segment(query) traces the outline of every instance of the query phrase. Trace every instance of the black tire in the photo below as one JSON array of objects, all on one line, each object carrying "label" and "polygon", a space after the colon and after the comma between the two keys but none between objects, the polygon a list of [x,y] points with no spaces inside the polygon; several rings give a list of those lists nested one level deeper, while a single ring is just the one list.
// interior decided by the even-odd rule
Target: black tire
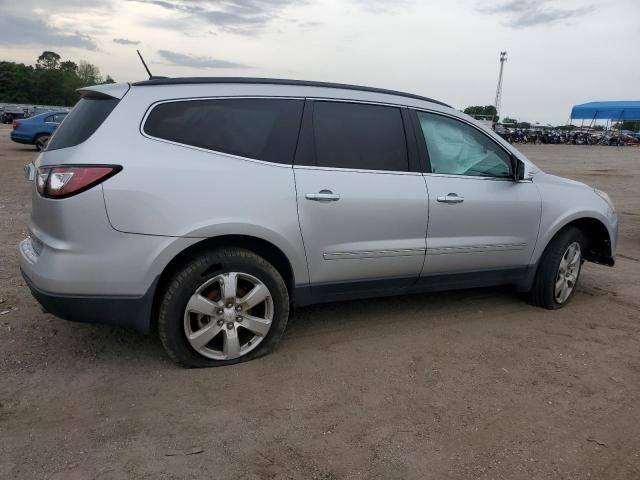
[{"label": "black tire", "polygon": [[585,260],[582,258],[578,267],[577,276],[572,290],[568,297],[560,304],[555,297],[555,284],[558,277],[558,271],[563,257],[569,246],[575,242],[579,243],[582,252],[585,252],[587,247],[585,238],[582,232],[578,228],[570,227],[557,234],[547,247],[540,260],[534,283],[529,295],[528,301],[532,305],[552,310],[561,308],[569,303],[576,291],[580,276],[582,263]]},{"label": "black tire", "polygon": [[42,151],[46,146],[51,136],[48,134],[40,134],[35,138],[34,143],[34,145],[37,151]]},{"label": "black tire", "polygon": [[[237,248],[222,248],[201,253],[191,259],[173,275],[164,291],[158,311],[158,333],[161,341],[170,358],[181,366],[188,368],[214,367],[234,364],[254,359],[271,352],[283,336],[289,317],[289,296],[284,280],[278,271],[262,257],[248,250]],[[272,298],[274,311],[269,331],[255,348],[244,355],[234,359],[224,360],[211,359],[197,352],[188,341],[184,327],[185,310],[187,303],[198,287],[207,281],[226,272],[242,272],[257,278],[268,288]]]}]

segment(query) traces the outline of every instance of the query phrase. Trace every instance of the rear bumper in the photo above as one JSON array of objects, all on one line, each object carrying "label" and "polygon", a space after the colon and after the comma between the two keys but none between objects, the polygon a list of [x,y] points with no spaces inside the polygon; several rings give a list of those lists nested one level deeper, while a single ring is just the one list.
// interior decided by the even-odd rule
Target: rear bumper
[{"label": "rear bumper", "polygon": [[25,272],[21,269],[22,276],[30,289],[33,296],[42,306],[48,312],[63,319],[76,322],[106,324],[132,328],[141,333],[145,334],[149,332],[152,307],[155,290],[157,283],[157,278],[143,296],[115,296],[81,295],[58,294],[42,290],[29,278]]},{"label": "rear bumper", "polygon": [[16,134],[14,130],[10,134],[10,136],[11,140],[17,143],[26,144],[33,144],[33,140],[31,137],[27,137]]},{"label": "rear bumper", "polygon": [[142,332],[148,331],[151,323],[151,309],[158,279],[170,261],[185,249],[201,240],[197,238],[169,237],[123,233],[112,228],[107,217],[101,185],[69,198],[54,200],[41,197],[32,185],[32,202],[33,208],[28,237],[19,244],[20,267],[34,296],[50,312],[62,318],[75,321],[127,326]]}]

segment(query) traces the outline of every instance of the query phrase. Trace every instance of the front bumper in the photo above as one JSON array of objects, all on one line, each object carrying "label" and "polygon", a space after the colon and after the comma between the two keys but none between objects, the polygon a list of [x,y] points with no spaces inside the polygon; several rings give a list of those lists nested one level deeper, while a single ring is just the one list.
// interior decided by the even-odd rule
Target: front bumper
[{"label": "front bumper", "polygon": [[47,312],[63,319],[76,322],[106,324],[132,328],[141,333],[145,334],[149,332],[152,307],[154,295],[157,283],[157,279],[143,296],[114,296],[80,295],[58,294],[40,290],[21,268],[22,275],[33,296]]}]

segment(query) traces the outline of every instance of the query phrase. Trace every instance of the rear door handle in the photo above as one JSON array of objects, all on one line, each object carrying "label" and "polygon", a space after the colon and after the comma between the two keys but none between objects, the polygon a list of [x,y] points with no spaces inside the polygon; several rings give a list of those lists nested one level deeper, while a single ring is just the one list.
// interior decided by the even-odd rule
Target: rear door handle
[{"label": "rear door handle", "polygon": [[438,196],[437,199],[438,202],[452,204],[462,203],[465,199],[463,197],[459,196],[455,193],[450,193],[445,196]]},{"label": "rear door handle", "polygon": [[329,190],[324,189],[317,193],[309,193],[305,194],[305,198],[309,200],[324,202],[328,202],[337,201],[340,199],[340,194],[335,194]]}]

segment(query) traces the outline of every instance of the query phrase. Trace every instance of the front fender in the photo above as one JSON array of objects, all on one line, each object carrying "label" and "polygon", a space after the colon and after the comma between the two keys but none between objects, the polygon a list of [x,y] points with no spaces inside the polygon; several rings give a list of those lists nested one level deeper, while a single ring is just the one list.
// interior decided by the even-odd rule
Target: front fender
[{"label": "front fender", "polygon": [[539,189],[542,201],[542,212],[538,237],[530,263],[536,264],[549,243],[560,230],[571,223],[581,219],[595,219],[604,226],[608,234],[611,248],[611,257],[614,258],[617,239],[618,220],[614,209],[598,195],[591,187],[579,182],[541,172],[534,177],[534,181]]},{"label": "front fender", "polygon": [[606,229],[609,235],[609,240],[611,247],[611,257],[615,259],[615,254],[617,239],[617,218],[613,211],[613,218],[599,211],[593,210],[581,210],[577,209],[567,212],[563,216],[556,217],[553,221],[545,223],[543,218],[540,234],[530,262],[532,264],[536,264],[539,260],[548,245],[558,232],[573,222],[584,219],[593,219],[599,221]]}]

